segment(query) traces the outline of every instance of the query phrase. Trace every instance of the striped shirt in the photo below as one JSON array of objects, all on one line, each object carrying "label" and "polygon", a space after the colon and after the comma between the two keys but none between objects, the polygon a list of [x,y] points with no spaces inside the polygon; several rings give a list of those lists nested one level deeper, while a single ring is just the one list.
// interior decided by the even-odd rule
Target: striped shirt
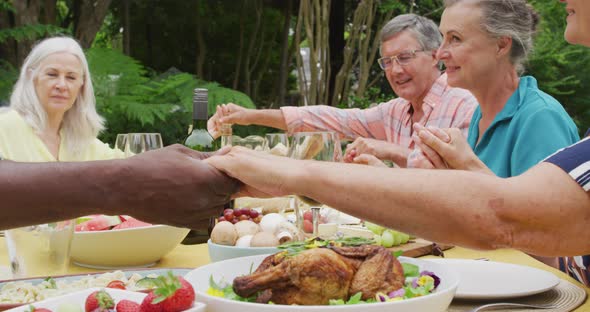
[{"label": "striped shirt", "polygon": [[[548,157],[545,161],[553,164],[559,167],[569,174],[587,193],[590,189],[590,139],[588,137],[575,144],[560,150]],[[587,286],[590,286],[590,255],[583,255],[585,256],[564,257],[559,258],[559,265],[560,269]]]},{"label": "striped shirt", "polygon": [[[302,107],[285,107],[281,108],[289,134],[307,131],[332,131],[338,133],[341,139],[353,140],[359,137],[378,139],[399,145],[406,148],[413,149],[414,145],[412,138],[412,116],[413,110],[410,102],[402,98],[397,98],[368,109],[341,109],[322,105]],[[475,97],[468,91],[463,89],[450,87],[447,83],[447,74],[442,74],[435,82],[424,99],[422,107],[424,114],[418,123],[424,126],[433,126],[441,128],[459,128],[466,133],[473,113],[477,105]]]}]

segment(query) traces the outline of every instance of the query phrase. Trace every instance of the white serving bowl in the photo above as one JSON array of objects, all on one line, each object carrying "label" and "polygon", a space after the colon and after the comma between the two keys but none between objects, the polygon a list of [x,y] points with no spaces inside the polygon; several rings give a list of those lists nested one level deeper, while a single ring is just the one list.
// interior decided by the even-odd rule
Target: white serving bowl
[{"label": "white serving bowl", "polygon": [[223,281],[231,283],[235,277],[249,274],[250,270],[255,270],[267,255],[257,255],[248,257],[232,259],[209,264],[198,268],[188,273],[184,278],[193,285],[196,292],[196,296],[199,300],[207,305],[207,312],[235,311],[246,312],[294,311],[299,312],[335,312],[348,311],[381,312],[389,311],[404,312],[426,311],[433,312],[442,312],[447,311],[459,283],[458,275],[452,270],[440,263],[424,260],[402,257],[398,258],[402,262],[411,263],[419,266],[420,271],[425,270],[431,271],[440,277],[441,281],[437,289],[431,294],[406,300],[391,302],[375,303],[359,305],[317,306],[271,305],[236,301],[208,295],[209,279],[213,278],[216,282]]},{"label": "white serving bowl", "polygon": [[211,262],[215,262],[230,259],[241,257],[257,255],[266,254],[270,254],[275,253],[279,251],[279,249],[275,247],[242,247],[222,245],[214,243],[209,239],[207,243]]},{"label": "white serving bowl", "polygon": [[176,247],[188,233],[189,229],[175,227],[164,225],[154,225],[150,226],[115,230],[84,232],[75,232],[71,248],[71,260],[78,265],[93,268],[105,269],[139,267],[148,267],[154,265],[157,261]]}]

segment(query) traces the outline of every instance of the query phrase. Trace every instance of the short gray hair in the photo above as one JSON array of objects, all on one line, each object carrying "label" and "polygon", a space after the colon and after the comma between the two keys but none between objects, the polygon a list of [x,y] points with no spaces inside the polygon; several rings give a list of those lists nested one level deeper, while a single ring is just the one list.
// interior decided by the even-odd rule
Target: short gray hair
[{"label": "short gray hair", "polygon": [[77,98],[72,107],[64,115],[61,127],[65,140],[67,150],[75,155],[79,153],[91,143],[104,128],[103,119],[96,111],[95,104],[96,104],[93,87],[86,58],[81,46],[74,39],[67,37],[53,37],[41,41],[34,47],[25,60],[22,66],[18,80],[15,85],[10,100],[10,107],[20,113],[28,124],[38,132],[43,132],[47,125],[47,115],[36,94],[34,81],[38,74],[38,66],[48,56],[55,53],[67,52],[77,57],[82,65],[82,74],[83,84]]},{"label": "short gray hair", "polygon": [[477,5],[482,11],[481,28],[495,38],[506,37],[512,38],[512,47],[510,53],[510,59],[519,74],[524,73],[524,64],[528,56],[532,51],[533,47],[533,43],[539,21],[539,16],[532,6],[524,0],[445,0],[445,7],[449,7],[461,2],[471,3]]},{"label": "short gray hair", "polygon": [[442,37],[438,28],[435,22],[425,17],[414,14],[403,14],[395,17],[385,24],[381,30],[380,38],[381,44],[393,36],[405,30],[411,32],[424,50],[432,51],[438,49],[442,42]]}]

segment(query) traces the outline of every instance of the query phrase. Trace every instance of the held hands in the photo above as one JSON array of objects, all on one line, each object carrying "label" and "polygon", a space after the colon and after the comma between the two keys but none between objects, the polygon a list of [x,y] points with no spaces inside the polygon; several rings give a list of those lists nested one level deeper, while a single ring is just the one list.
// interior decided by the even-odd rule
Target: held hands
[{"label": "held hands", "polygon": [[[192,228],[207,225],[209,217],[218,215],[223,209],[223,205],[229,201],[232,194],[238,191],[239,183],[203,161],[211,155],[204,153],[200,153],[180,145],[173,145],[165,148],[139,154],[128,159],[122,160],[125,164],[121,174],[121,184],[117,186],[120,191],[112,197],[119,199],[112,204],[122,203],[124,207],[131,207],[129,214],[147,222],[160,223]],[[229,149],[222,149],[217,155]]]},{"label": "held hands", "polygon": [[249,123],[246,119],[246,113],[249,110],[238,105],[231,103],[218,105],[215,114],[208,120],[207,125],[208,130],[212,137],[215,138],[219,137],[221,134],[220,130],[222,124],[226,123],[231,124],[245,125],[249,125]]},{"label": "held hands", "polygon": [[218,155],[208,158],[204,162],[209,164],[230,176],[239,180],[243,183],[241,188],[236,197],[244,196],[257,197],[272,197],[290,195],[288,183],[296,183],[307,161],[300,161],[285,157],[276,156],[266,153],[257,152],[246,148],[237,146],[232,148],[229,153],[222,155]]},{"label": "held hands", "polygon": [[416,123],[414,126],[415,133],[413,137],[417,147],[422,151],[422,156],[413,154],[407,161],[412,162],[412,167],[427,168],[446,168],[485,172],[483,173],[493,174],[489,168],[476,156],[467,142],[460,130],[456,128],[442,129],[432,127],[426,128]]},{"label": "held hands", "polygon": [[361,154],[361,155],[354,157],[352,162],[359,164],[369,165],[371,166],[378,167],[382,167],[389,168],[388,166],[384,164],[381,160],[374,156],[369,154]]},{"label": "held hands", "polygon": [[[347,145],[344,158],[344,161],[350,163],[355,162],[354,159],[362,154],[366,154],[371,155],[378,159],[387,159],[388,155],[388,150],[391,144],[385,141],[367,138],[357,137],[353,143]],[[365,161],[367,157],[363,157],[363,161]]]}]

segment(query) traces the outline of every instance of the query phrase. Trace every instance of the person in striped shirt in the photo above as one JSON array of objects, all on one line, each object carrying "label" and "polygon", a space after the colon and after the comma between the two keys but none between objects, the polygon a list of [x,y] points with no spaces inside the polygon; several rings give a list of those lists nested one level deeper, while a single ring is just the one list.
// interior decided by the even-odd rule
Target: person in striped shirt
[{"label": "person in striped shirt", "polygon": [[219,136],[221,124],[225,123],[245,125],[256,124],[286,130],[290,133],[306,131],[333,131],[339,134],[341,139],[354,140],[346,149],[345,160],[349,162],[375,163],[375,157],[384,160],[389,160],[402,167],[406,166],[407,157],[415,146],[412,137],[412,124],[417,123],[424,126],[451,127],[462,129],[466,134],[472,114],[477,104],[472,94],[464,89],[450,87],[447,82],[447,75],[441,72],[436,56],[436,51],[442,40],[436,24],[431,20],[411,13],[395,17],[386,24],[381,31],[381,40],[380,52],[382,56],[378,61],[391,87],[398,97],[369,109],[340,109],[324,105],[301,107],[285,107],[275,110],[254,110],[246,109],[232,103],[220,106],[208,122],[208,128],[214,138]]},{"label": "person in striped shirt", "polygon": [[[590,225],[590,195],[590,137],[557,152],[519,175],[507,178],[466,170],[443,170],[401,169],[386,173],[378,168],[338,163],[303,161],[282,158],[236,147],[228,154],[204,160],[231,176],[240,180],[243,184],[237,196],[278,196],[293,194],[306,196],[354,216],[427,239],[471,248],[488,250],[503,248],[512,248],[543,256],[568,256],[560,261],[570,274],[586,285],[590,287],[590,256],[574,256],[590,254]],[[559,0],[566,3],[567,23],[565,38],[570,43],[590,47],[590,0]],[[431,146],[445,143],[434,136],[421,139]]]}]

